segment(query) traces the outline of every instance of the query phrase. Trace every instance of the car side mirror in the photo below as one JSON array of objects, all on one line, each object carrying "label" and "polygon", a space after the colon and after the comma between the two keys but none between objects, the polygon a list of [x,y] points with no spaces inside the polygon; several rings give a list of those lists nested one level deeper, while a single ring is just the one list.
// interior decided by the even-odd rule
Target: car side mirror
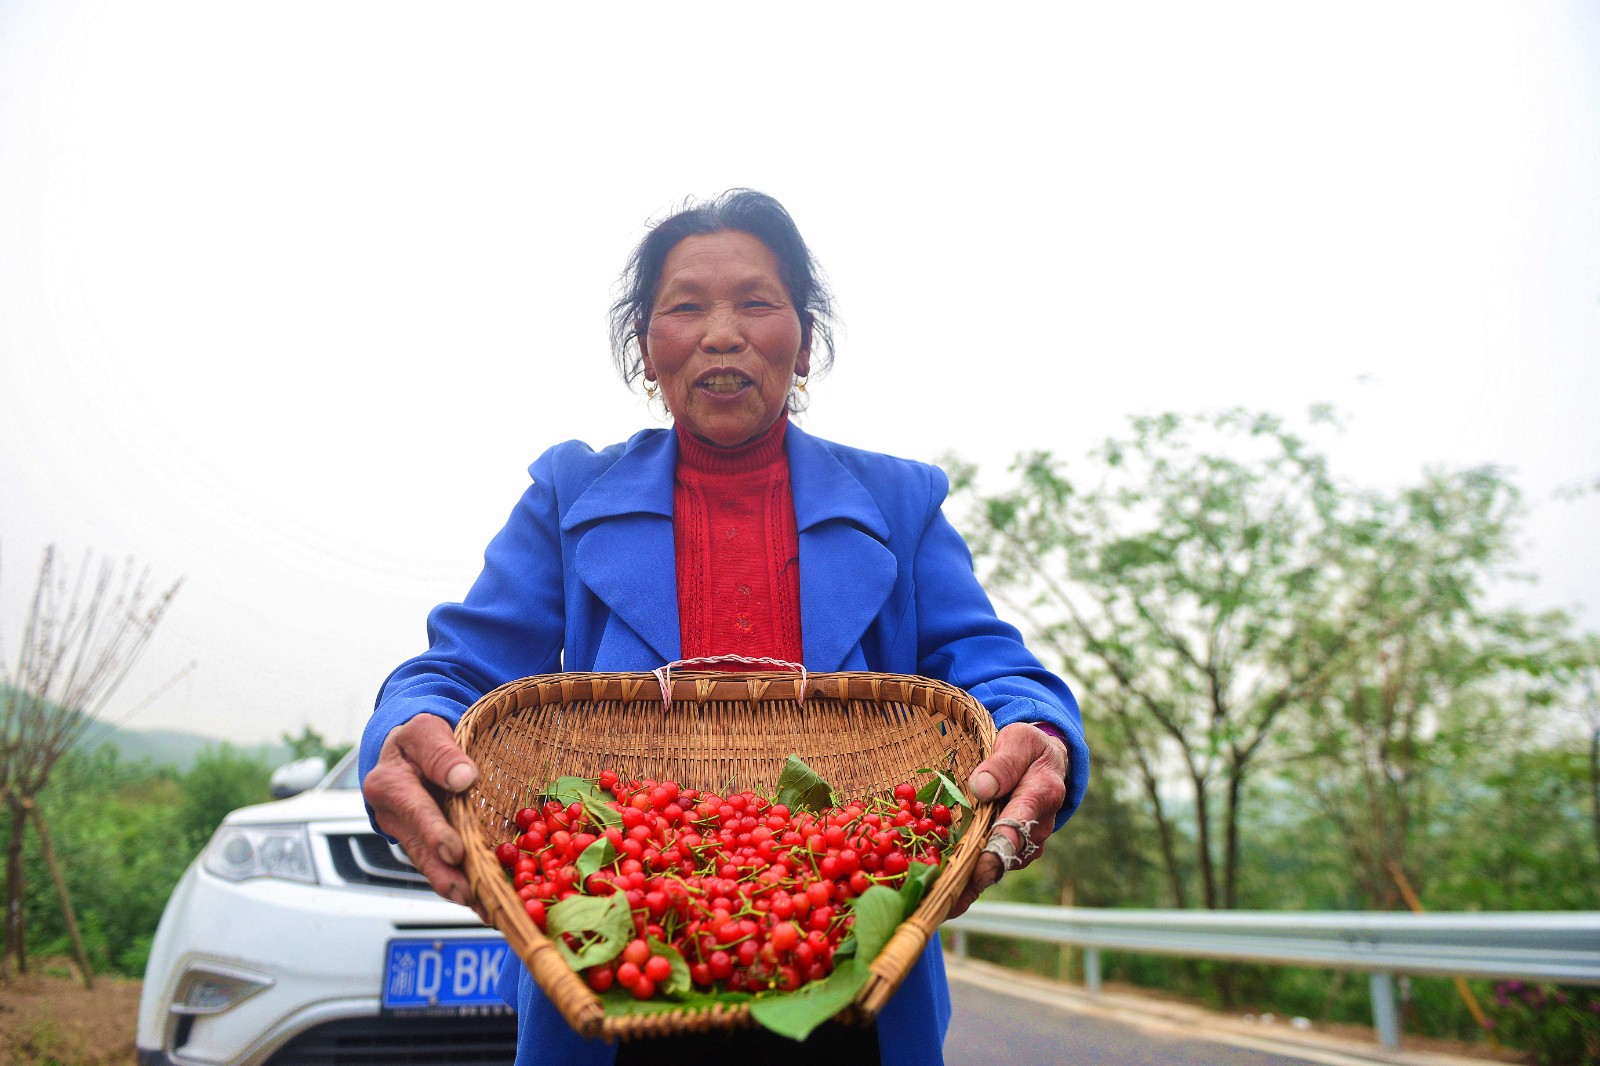
[{"label": "car side mirror", "polygon": [[319,782],[327,774],[327,762],[322,756],[311,756],[284,765],[274,771],[270,779],[270,788],[272,796],[276,799],[283,799],[303,792]]}]

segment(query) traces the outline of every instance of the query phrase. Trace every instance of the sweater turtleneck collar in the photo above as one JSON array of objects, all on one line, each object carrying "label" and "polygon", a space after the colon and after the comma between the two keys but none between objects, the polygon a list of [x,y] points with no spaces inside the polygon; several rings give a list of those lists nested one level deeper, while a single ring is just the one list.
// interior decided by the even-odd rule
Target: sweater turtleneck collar
[{"label": "sweater turtleneck collar", "polygon": [[785,411],[771,428],[752,440],[731,448],[715,446],[694,436],[677,423],[674,427],[678,446],[678,465],[705,474],[734,474],[749,473],[766,468],[777,462],[781,462],[784,456],[784,436],[788,417]]}]

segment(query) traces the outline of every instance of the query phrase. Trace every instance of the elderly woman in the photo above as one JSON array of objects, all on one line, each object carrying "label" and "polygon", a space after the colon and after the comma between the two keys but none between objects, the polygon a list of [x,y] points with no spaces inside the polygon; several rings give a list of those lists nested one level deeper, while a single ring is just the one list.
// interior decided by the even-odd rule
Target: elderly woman
[{"label": "elderly woman", "polygon": [[[474,700],[508,680],[551,671],[642,671],[680,659],[728,653],[801,662],[812,671],[866,670],[926,675],[968,689],[1000,726],[995,752],[973,772],[968,786],[980,800],[1001,799],[1003,821],[955,910],[957,914],[1006,871],[1026,863],[1076,808],[1087,784],[1088,756],[1073,695],[996,615],[974,575],[968,550],[941,512],[947,478],[931,466],[838,445],[807,435],[789,422],[813,369],[825,369],[831,355],[829,297],[809,250],[784,207],[767,195],[736,189],[659,222],[638,246],[624,274],[625,293],[613,308],[613,350],[624,378],[663,400],[673,422],[597,452],[576,441],[555,446],[531,465],[531,485],[486,551],[484,571],[461,603],[442,604],[429,615],[430,650],[400,666],[385,682],[361,746],[363,785],[376,827],[398,839],[439,894],[467,903],[461,840],[442,816],[437,796],[469,788],[478,771],[452,740],[451,726]],[[700,1051],[748,1050],[767,1062],[831,1055],[846,1063],[937,1064],[949,1016],[948,991],[936,939],[870,1030],[825,1025],[802,1046],[761,1031],[682,1038],[674,1048],[652,1041],[616,1047],[578,1038],[518,964],[504,972],[500,989],[519,1012],[519,1065],[678,1061]]]}]

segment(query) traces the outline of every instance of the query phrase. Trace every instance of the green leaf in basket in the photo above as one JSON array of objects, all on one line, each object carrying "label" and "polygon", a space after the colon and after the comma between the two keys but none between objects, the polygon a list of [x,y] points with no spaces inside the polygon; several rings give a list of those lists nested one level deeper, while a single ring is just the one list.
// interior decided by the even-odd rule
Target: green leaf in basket
[{"label": "green leaf in basket", "polygon": [[621,827],[622,823],[622,815],[602,799],[589,800],[585,799],[584,804],[585,810],[596,823],[605,828]]},{"label": "green leaf in basket", "polygon": [[928,890],[937,878],[941,870],[940,866],[914,861],[909,864],[904,883],[898,891],[904,902],[905,914],[908,918],[914,912]]},{"label": "green leaf in basket", "polygon": [[667,980],[656,987],[659,992],[673,999],[682,999],[692,991],[692,983],[687,962],[681,953],[674,947],[654,937],[650,937],[647,942],[653,954],[662,956],[668,959],[673,970]]},{"label": "green leaf in basket", "polygon": [[[913,861],[909,867],[904,881],[899,889],[890,889],[884,886],[872,886],[853,906],[855,917],[852,932],[840,943],[835,957],[861,955],[866,962],[873,960],[899,924],[912,916],[924,896],[939,874],[941,867]],[[863,927],[863,904],[870,915]],[[899,901],[891,906],[890,897]],[[866,941],[859,940],[864,934]]]},{"label": "green leaf in basket", "polygon": [[945,772],[930,768],[919,768],[916,772],[922,774],[934,774],[933,778],[922,785],[917,794],[917,798],[925,804],[941,804],[971,809],[963,790]]},{"label": "green leaf in basket", "polygon": [[[547,930],[551,939],[572,967],[577,971],[607,962],[618,956],[635,932],[626,896],[619,893],[604,897],[574,895],[551,906],[547,913]],[[575,949],[565,941],[569,934],[578,943]]]},{"label": "green leaf in basket", "polygon": [[831,806],[833,791],[826,781],[797,756],[790,754],[779,777],[775,802],[783,804],[792,811],[801,810],[814,812],[824,810]]},{"label": "green leaf in basket", "polygon": [[900,891],[880,885],[874,885],[854,901],[853,909],[854,915],[853,933],[857,942],[857,958],[864,963],[872,962],[907,915]]},{"label": "green leaf in basket", "polygon": [[557,778],[546,791],[547,797],[565,805],[575,801],[581,801],[598,792],[598,784],[596,780],[568,775]]},{"label": "green leaf in basket", "polygon": [[609,839],[601,837],[586,847],[579,856],[575,864],[580,876],[580,881],[586,881],[588,877],[617,860],[619,853]]},{"label": "green leaf in basket", "polygon": [[849,1005],[871,977],[871,969],[859,959],[849,958],[839,963],[832,973],[822,981],[810,983],[789,994],[758,999],[751,1003],[751,1014],[758,1023],[770,1030],[797,1041],[804,1040],[814,1029]]},{"label": "green leaf in basket", "polygon": [[603,827],[621,826],[622,822],[621,813],[610,806],[605,793],[594,779],[571,776],[564,776],[557,779],[546,792],[549,798],[567,806],[574,802],[580,802],[590,817]]}]

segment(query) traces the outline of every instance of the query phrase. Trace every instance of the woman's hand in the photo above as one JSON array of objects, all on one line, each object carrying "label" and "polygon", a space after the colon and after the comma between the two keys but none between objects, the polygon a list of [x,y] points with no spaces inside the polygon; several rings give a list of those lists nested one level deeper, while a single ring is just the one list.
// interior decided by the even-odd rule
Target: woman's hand
[{"label": "woman's hand", "polygon": [[462,839],[446,818],[439,799],[447,792],[463,792],[477,780],[478,770],[466,753],[455,744],[450,723],[434,714],[420,714],[392,730],[385,739],[374,767],[366,776],[362,790],[378,827],[398,840],[417,869],[424,874],[437,894],[460,904],[475,905],[461,864],[465,856]]},{"label": "woman's hand", "polygon": [[[1029,865],[1053,830],[1054,820],[1067,796],[1068,753],[1063,741],[1030,724],[1016,723],[999,730],[992,755],[975,768],[967,784],[980,803],[1002,797],[1003,805],[998,818],[1034,826],[1028,842],[1009,824],[994,831],[1008,838],[1019,858],[1029,855],[1020,865]],[[1006,871],[1000,857],[989,851],[980,854],[970,881],[947,915],[951,919],[965,912],[979,894],[998,881]]]}]

